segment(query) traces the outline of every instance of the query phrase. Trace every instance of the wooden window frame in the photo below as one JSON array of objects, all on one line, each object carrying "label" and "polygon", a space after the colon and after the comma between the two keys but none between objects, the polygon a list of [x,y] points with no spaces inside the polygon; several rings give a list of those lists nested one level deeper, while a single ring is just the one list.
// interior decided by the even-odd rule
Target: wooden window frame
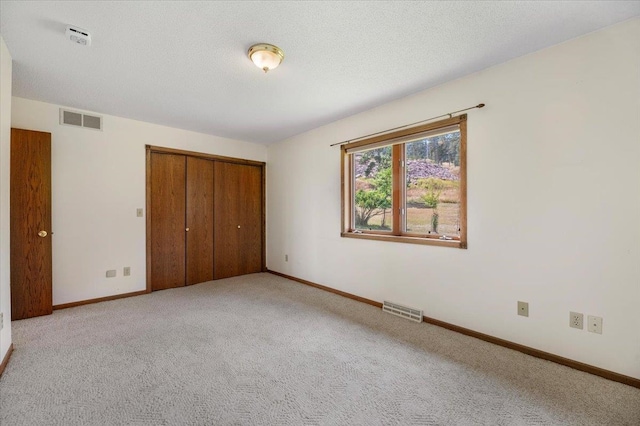
[{"label": "wooden window frame", "polygon": [[[427,124],[380,135],[347,144],[341,146],[341,173],[342,237],[449,247],[467,249],[467,114],[462,114],[454,117]],[[451,239],[440,239],[442,235],[412,233],[403,231],[404,215],[406,211],[405,182],[405,174],[403,169],[405,162],[405,142],[398,142],[394,144],[393,140],[452,126],[459,126],[460,136],[460,235]],[[354,201],[354,174],[353,155],[347,151],[372,145],[385,146],[392,145],[392,202],[393,218],[391,231],[357,230],[353,227]]]}]

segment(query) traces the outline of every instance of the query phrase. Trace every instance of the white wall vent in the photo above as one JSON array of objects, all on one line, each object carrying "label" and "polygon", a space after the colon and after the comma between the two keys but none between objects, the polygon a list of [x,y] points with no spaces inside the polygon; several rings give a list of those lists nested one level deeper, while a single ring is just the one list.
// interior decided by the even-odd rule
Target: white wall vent
[{"label": "white wall vent", "polygon": [[423,322],[423,311],[413,308],[411,308],[401,305],[387,301],[383,302],[382,310],[388,313],[408,319],[414,321],[419,322]]},{"label": "white wall vent", "polygon": [[102,124],[103,118],[100,116],[85,114],[78,112],[64,109],[60,108],[60,124],[64,125],[68,125],[78,127],[83,127],[96,130],[102,130]]}]

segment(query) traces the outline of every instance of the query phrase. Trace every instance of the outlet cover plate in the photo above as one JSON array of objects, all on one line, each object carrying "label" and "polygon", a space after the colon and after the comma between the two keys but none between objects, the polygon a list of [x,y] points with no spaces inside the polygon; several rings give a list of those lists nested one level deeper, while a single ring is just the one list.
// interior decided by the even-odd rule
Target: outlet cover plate
[{"label": "outlet cover plate", "polygon": [[130,276],[131,274],[131,268],[129,267],[124,267],[123,270],[123,276]]},{"label": "outlet cover plate", "polygon": [[570,316],[569,327],[574,328],[582,330],[583,328],[583,323],[584,317],[582,313],[572,312],[570,312]]},{"label": "outlet cover plate", "polygon": [[116,270],[107,270],[106,273],[106,277],[109,278],[116,277]]},{"label": "outlet cover plate", "polygon": [[602,317],[593,316],[589,315],[588,318],[588,331],[593,333],[602,334],[602,325],[603,321]]},{"label": "outlet cover plate", "polygon": [[3,313],[0,312],[0,330],[4,329],[3,328]]},{"label": "outlet cover plate", "polygon": [[519,300],[517,304],[518,308],[518,315],[528,317],[529,315],[529,307],[527,302],[520,301]]}]

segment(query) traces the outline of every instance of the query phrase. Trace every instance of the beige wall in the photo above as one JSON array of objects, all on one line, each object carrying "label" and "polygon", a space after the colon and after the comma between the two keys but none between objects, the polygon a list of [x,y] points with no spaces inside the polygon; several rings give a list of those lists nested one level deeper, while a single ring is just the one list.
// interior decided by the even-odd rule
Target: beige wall
[{"label": "beige wall", "polygon": [[0,333],[0,361],[1,363],[12,342],[11,333],[10,265],[9,212],[10,140],[11,116],[12,66],[12,58],[4,41],[0,36],[0,311],[4,316],[4,326]]},{"label": "beige wall", "polygon": [[[640,291],[640,19],[631,20],[506,63],[325,126],[268,147],[268,268],[378,301],[388,300],[423,309],[427,316],[640,379],[640,316],[637,312]],[[468,112],[468,250],[340,238],[340,150],[330,144],[485,102],[486,108]],[[570,311],[603,317],[603,335],[568,328]],[[529,301],[529,318],[515,315],[517,300]]]},{"label": "beige wall", "polygon": [[[12,123],[14,127],[48,132],[52,133],[52,176],[53,266],[53,304],[59,304],[137,291],[145,289],[145,219],[136,217],[136,208],[145,208],[145,145],[155,145],[261,161],[266,160],[266,148],[260,145],[202,134],[106,115],[103,122],[103,131],[59,125],[59,106],[51,104],[14,97]],[[105,278],[105,272],[110,269],[118,270],[115,278]],[[126,266],[131,266],[131,276],[123,277],[121,269]]]}]

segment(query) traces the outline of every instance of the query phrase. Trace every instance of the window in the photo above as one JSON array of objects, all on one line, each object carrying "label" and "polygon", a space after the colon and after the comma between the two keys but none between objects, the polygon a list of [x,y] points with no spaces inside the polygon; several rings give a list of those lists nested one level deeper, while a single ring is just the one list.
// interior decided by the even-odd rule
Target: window
[{"label": "window", "polygon": [[398,131],[342,145],[343,219],[343,237],[348,237],[466,248],[466,114],[441,121]]}]

